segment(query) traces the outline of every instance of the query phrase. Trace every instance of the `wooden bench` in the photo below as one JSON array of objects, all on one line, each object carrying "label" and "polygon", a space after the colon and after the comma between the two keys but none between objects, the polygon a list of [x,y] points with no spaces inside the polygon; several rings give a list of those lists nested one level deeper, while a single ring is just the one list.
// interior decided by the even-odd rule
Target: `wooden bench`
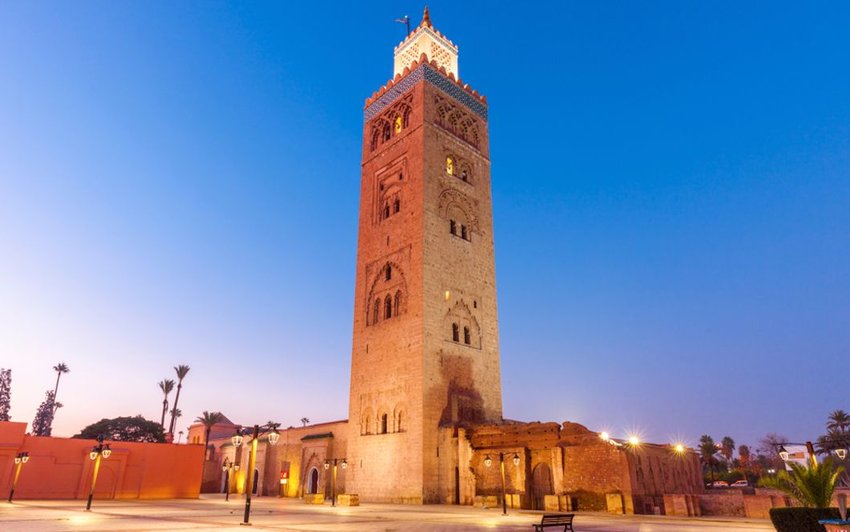
[{"label": "wooden bench", "polygon": [[543,514],[540,524],[533,524],[535,531],[543,531],[544,528],[555,527],[563,527],[562,531],[574,531],[572,524],[575,514]]}]

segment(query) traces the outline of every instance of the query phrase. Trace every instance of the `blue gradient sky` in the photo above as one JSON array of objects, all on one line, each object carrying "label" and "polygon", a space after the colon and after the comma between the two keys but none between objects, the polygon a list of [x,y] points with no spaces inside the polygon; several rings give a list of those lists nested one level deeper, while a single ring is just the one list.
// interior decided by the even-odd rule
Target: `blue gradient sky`
[{"label": "blue gradient sky", "polygon": [[[701,2],[503,4],[430,1],[434,25],[459,45],[462,77],[489,98],[505,417],[527,420],[573,420],[620,436],[632,428],[659,442],[679,435],[694,444],[702,433],[753,443],[766,432],[780,432],[795,440],[817,437],[830,410],[850,407],[846,391],[850,340],[850,5],[846,3]],[[392,74],[392,49],[404,35],[394,18],[407,13],[418,23],[422,4],[393,1],[322,3],[92,2],[3,2],[0,6],[0,366],[13,368],[13,419],[29,422],[54,377],[51,367],[61,359],[72,367],[61,383],[55,434],[69,435],[101,417],[141,414],[158,420],[161,399],[156,385],[179,362],[192,366],[181,399],[183,429],[202,410],[221,410],[237,422],[328,420],[347,417],[363,101]]]}]

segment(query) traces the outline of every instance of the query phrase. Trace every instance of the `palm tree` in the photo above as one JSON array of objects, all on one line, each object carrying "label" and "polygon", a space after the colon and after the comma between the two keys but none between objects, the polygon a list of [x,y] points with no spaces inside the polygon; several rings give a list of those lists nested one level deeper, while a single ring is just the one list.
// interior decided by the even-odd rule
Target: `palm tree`
[{"label": "palm tree", "polygon": [[714,464],[716,460],[714,456],[717,450],[716,445],[712,437],[708,435],[701,435],[699,446],[701,456],[706,467],[710,472],[712,483],[714,480]]},{"label": "palm tree", "polygon": [[814,508],[829,508],[836,486],[837,480],[844,467],[836,467],[831,457],[820,463],[813,463],[808,467],[792,462],[786,463],[791,469],[790,473],[784,470],[779,471],[775,476],[764,477],[761,481],[762,486],[780,490],[797,500],[803,507]]},{"label": "palm tree", "polygon": [[721,441],[721,454],[725,457],[727,464],[727,468],[731,468],[732,464],[732,459],[734,454],[735,448],[735,443],[733,439],[728,436],[724,436]]},{"label": "palm tree", "polygon": [[54,401],[56,397],[58,392],[59,382],[61,375],[70,371],[68,367],[63,361],[53,367],[53,370],[57,372],[57,378],[54,390]]},{"label": "palm tree", "polygon": [[305,426],[306,427],[310,422],[309,418],[305,417],[302,417],[300,421],[302,422],[303,426]]},{"label": "palm tree", "polygon": [[173,432],[175,427],[176,417],[173,413],[178,410],[177,408],[183,380],[190,370],[190,367],[186,365],[179,365],[174,367],[178,380],[177,389],[175,399],[173,406],[172,415],[168,432],[173,437]]},{"label": "palm tree", "polygon": [[849,427],[850,429],[850,414],[841,409],[831,412],[828,418],[827,427],[828,431],[841,433],[846,432]]},{"label": "palm tree", "polygon": [[[212,427],[216,424],[222,421],[224,417],[222,413],[218,412],[212,412],[204,411],[201,416],[198,417],[194,420],[203,424],[205,428],[205,456],[207,455],[209,446],[208,442]],[[205,459],[211,459],[210,457]]]},{"label": "palm tree", "polygon": [[164,425],[164,421],[168,408],[168,396],[173,390],[176,381],[169,379],[164,379],[158,383],[159,387],[164,395],[162,411],[161,420],[161,428],[165,429]]}]

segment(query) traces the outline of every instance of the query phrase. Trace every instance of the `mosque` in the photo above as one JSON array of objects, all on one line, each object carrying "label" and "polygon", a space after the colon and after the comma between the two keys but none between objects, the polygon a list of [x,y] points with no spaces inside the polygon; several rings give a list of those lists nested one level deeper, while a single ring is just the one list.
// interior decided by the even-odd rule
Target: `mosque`
[{"label": "mosque", "polygon": [[[460,79],[457,46],[433,26],[427,7],[420,24],[394,49],[394,77],[365,101],[349,411],[349,419],[282,430],[276,445],[260,436],[255,467],[249,478],[247,453],[251,445],[233,446],[234,423],[226,421],[213,427],[204,476],[204,492],[243,491],[250,480],[251,490],[258,495],[300,497],[319,503],[339,492],[341,501],[499,505],[544,510],[592,509],[624,513],[698,514],[696,495],[703,491],[699,459],[693,451],[670,446],[615,440],[575,423],[525,423],[503,419],[490,177],[487,98]],[[203,444],[204,426],[192,426],[188,441]]]}]

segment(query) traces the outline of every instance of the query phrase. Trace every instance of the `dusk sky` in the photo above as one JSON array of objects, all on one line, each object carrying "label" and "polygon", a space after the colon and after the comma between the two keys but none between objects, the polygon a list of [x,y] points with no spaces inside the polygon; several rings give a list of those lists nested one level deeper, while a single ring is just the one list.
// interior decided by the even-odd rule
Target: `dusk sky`
[{"label": "dusk sky", "polygon": [[[504,415],[512,420],[574,421],[621,437],[634,430],[656,443],[681,438],[694,446],[702,433],[752,444],[771,431],[801,442],[822,435],[829,411],[850,408],[847,390],[850,353],[850,5],[846,2],[595,2],[539,4],[428,1],[434,26],[459,45],[461,78],[488,97]],[[1,2],[0,7],[0,367],[12,368],[12,419],[29,423],[55,378],[52,366],[63,360],[72,371],[62,377],[54,435],[67,436],[104,417],[141,414],[158,422],[162,397],[156,384],[182,363],[191,366],[180,400],[182,431],[204,410],[220,410],[236,423],[326,421],[347,418],[363,102],[391,77],[393,48],[404,36],[404,27],[392,20],[408,13],[417,25],[423,4],[387,0],[368,2]]]}]

